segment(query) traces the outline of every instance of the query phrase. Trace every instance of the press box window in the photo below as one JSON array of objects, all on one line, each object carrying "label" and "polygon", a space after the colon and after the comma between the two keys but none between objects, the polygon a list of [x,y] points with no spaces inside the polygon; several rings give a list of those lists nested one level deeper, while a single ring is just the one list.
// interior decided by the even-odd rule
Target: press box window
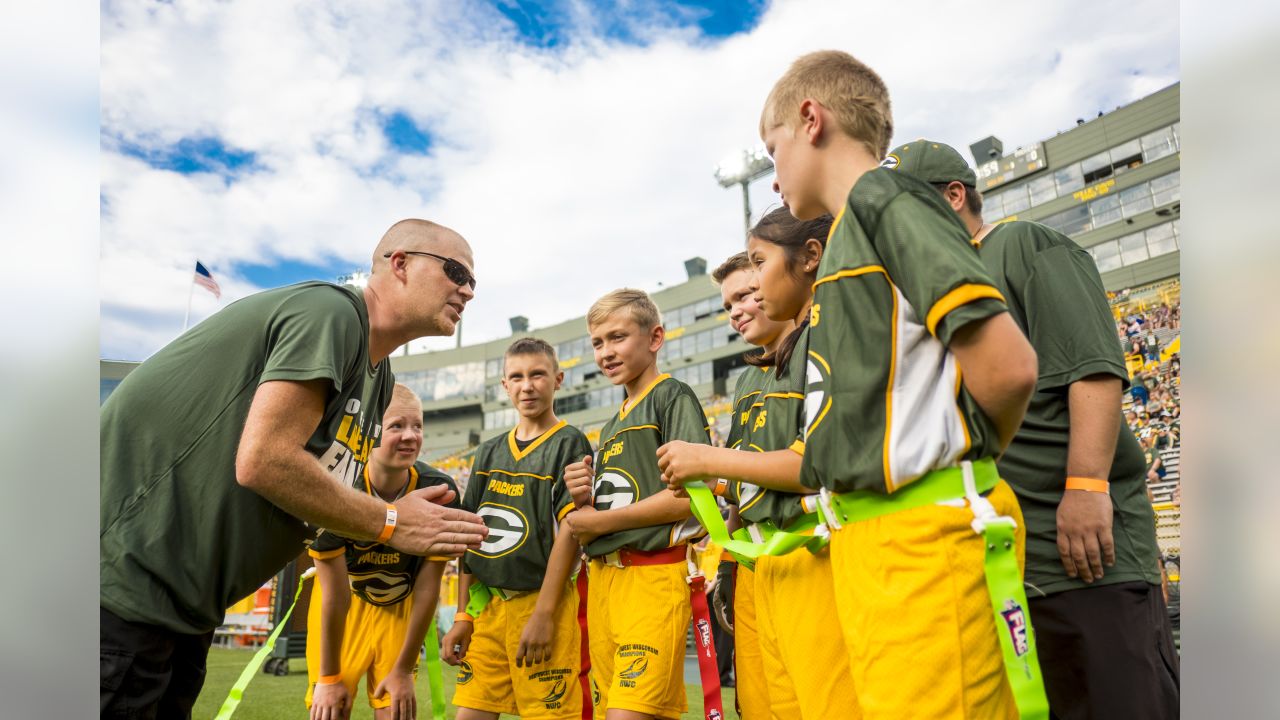
[{"label": "press box window", "polygon": [[1129,218],[1153,208],[1150,189],[1148,183],[1143,183],[1137,186],[1119,192],[1119,198],[1122,205],[1124,217]]},{"label": "press box window", "polygon": [[1033,207],[1052,200],[1057,197],[1056,185],[1054,176],[1050,175],[1045,175],[1029,182],[1027,186],[1030,194],[1030,203]]},{"label": "press box window", "polygon": [[1084,187],[1084,182],[1081,167],[1079,163],[1074,163],[1071,165],[1054,172],[1053,176],[1057,189],[1058,196],[1066,196]]},{"label": "press box window", "polygon": [[1165,223],[1151,228],[1146,231],[1146,241],[1150,257],[1155,257],[1179,250],[1175,230],[1174,223]]},{"label": "press box window", "polygon": [[1110,149],[1110,155],[1114,174],[1119,175],[1143,164],[1143,156],[1139,139],[1135,139]]},{"label": "press box window", "polygon": [[1149,259],[1148,251],[1145,233],[1141,232],[1118,238],[1122,265],[1127,266]]},{"label": "press box window", "polygon": [[1026,185],[1021,185],[1005,191],[1003,195],[1004,212],[1006,217],[1015,215],[1028,209],[1031,204],[1028,198],[1027,189]]},{"label": "press box window", "polygon": [[1149,181],[1153,198],[1153,202],[1156,207],[1180,201],[1180,170]]},{"label": "press box window", "polygon": [[1101,273],[1120,268],[1122,265],[1117,242],[1113,240],[1098,244],[1089,250],[1094,256],[1098,271]]},{"label": "press box window", "polygon": [[1092,226],[1089,208],[1086,204],[1081,204],[1062,212],[1045,218],[1042,222],[1046,225],[1053,228],[1066,235],[1071,236],[1090,230]]},{"label": "press box window", "polygon": [[1124,218],[1120,199],[1118,195],[1108,195],[1093,201],[1088,204],[1089,211],[1092,217],[1092,228],[1098,228],[1118,221]]}]

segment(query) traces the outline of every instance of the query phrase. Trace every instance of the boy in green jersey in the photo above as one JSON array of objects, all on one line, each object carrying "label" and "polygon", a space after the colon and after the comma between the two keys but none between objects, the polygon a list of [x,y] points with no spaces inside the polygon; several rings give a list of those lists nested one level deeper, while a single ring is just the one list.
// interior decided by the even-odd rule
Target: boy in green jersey
[{"label": "boy in green jersey", "polygon": [[[376,720],[415,717],[417,709],[415,686],[419,654],[437,604],[445,557],[422,558],[380,543],[349,540],[326,530],[308,549],[317,569],[308,616],[307,650],[308,688],[305,700],[313,719],[343,717],[350,711],[360,679],[365,678],[368,698]],[[449,506],[459,508],[456,486],[448,475],[416,460],[422,445],[422,405],[416,394],[404,384],[396,384],[382,422],[381,440],[356,483],[358,489],[385,502],[393,502],[415,490],[440,484],[454,494]]]},{"label": "boy in green jersey", "polygon": [[[538,338],[521,338],[505,352],[502,384],[521,418],[515,428],[484,443],[477,449],[463,506],[484,518],[490,533],[485,543],[465,554],[459,584],[459,603],[453,626],[441,643],[445,661],[461,667],[454,701],[460,720],[495,720],[501,712],[527,718],[578,718],[589,704],[585,676],[580,676],[581,642],[577,619],[579,599],[568,579],[577,561],[578,545],[564,521],[576,509],[562,477],[564,468],[592,451],[583,433],[554,416],[554,396],[564,379],[552,347]],[[475,618],[466,611],[473,588],[493,597]]]},{"label": "boy in green jersey", "polygon": [[1014,220],[994,225],[983,223],[976,175],[957,151],[942,143],[922,139],[894,149],[886,163],[935,187],[962,221],[998,289],[1010,300],[1010,312],[1039,355],[1039,378],[1026,417],[998,465],[1001,477],[1010,483],[1022,508],[1027,530],[1026,579],[1048,699],[1058,717],[1124,718],[1177,716],[1179,699],[1178,659],[1162,592],[1153,508],[1147,494],[1142,450],[1121,416],[1121,399],[1129,380],[1102,282],[1092,257],[1068,237],[1039,223]]},{"label": "boy in green jersey", "polygon": [[706,416],[692,389],[658,370],[656,360],[665,336],[657,308],[644,291],[623,288],[605,295],[592,306],[586,318],[597,365],[612,383],[626,387],[627,395],[618,414],[603,426],[597,461],[588,456],[566,467],[565,479],[579,508],[567,521],[591,558],[588,612],[592,674],[598,708],[607,720],[680,717],[687,707],[683,678],[685,638],[691,617],[687,562],[687,541],[702,534],[687,500],[677,497],[663,484],[656,463],[656,448],[673,439],[709,444]]},{"label": "boy in green jersey", "polygon": [[773,87],[761,116],[760,133],[777,169],[774,186],[796,218],[836,217],[815,280],[810,320],[805,439],[800,484],[824,492],[836,606],[863,717],[1014,718],[1025,701],[1029,718],[1047,715],[1018,568],[1020,515],[1014,494],[997,476],[992,458],[1006,447],[1020,423],[1036,379],[1036,358],[950,209],[926,183],[879,167],[893,130],[888,91],[876,72],[844,52],[824,51],[800,57]]},{"label": "boy in green jersey", "polygon": [[[733,581],[733,646],[735,682],[735,699],[742,720],[768,720],[770,708],[764,664],[757,635],[753,571],[732,561],[735,568]],[[753,282],[754,272],[745,252],[739,252],[729,258],[712,273],[712,280],[719,284],[724,311],[728,313],[730,326],[749,344],[761,348],[762,352],[752,351],[748,356],[756,359],[775,351],[793,327],[793,323],[773,320],[764,314],[755,298]],[[769,373],[769,366],[751,363],[738,375],[733,396],[733,407],[726,447],[735,449],[741,446],[753,404],[758,402]],[[732,505],[728,528],[732,531],[741,526],[736,505]]]}]

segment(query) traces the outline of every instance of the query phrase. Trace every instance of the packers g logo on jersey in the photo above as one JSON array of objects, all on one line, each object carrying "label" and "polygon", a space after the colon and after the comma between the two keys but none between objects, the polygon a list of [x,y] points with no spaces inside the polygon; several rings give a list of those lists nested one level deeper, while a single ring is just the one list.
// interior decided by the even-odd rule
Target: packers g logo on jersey
[{"label": "packers g logo on jersey", "polygon": [[353,573],[349,575],[349,580],[353,589],[371,604],[381,606],[395,605],[409,595],[413,584],[413,578],[409,573],[400,572],[375,571],[366,573]]},{"label": "packers g logo on jersey", "polygon": [[593,487],[594,503],[595,509],[600,510],[616,509],[628,506],[634,502],[638,495],[638,486],[634,479],[624,471],[615,468],[603,471],[596,479]]},{"label": "packers g logo on jersey", "polygon": [[510,553],[521,546],[527,538],[529,527],[528,520],[522,512],[514,507],[491,502],[483,502],[476,513],[483,519],[488,530],[488,535],[478,549],[470,551],[483,557],[494,558]]},{"label": "packers g logo on jersey", "polygon": [[809,358],[806,368],[805,421],[805,439],[808,440],[809,436],[825,416],[831,405],[831,400],[827,392],[830,379],[830,366],[821,356],[812,350],[808,352]]}]

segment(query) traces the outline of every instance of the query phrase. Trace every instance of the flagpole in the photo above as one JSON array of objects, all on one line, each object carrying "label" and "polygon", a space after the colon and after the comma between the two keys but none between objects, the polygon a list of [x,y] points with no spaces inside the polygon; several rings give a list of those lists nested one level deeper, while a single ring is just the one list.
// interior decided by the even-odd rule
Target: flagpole
[{"label": "flagpole", "polygon": [[194,279],[189,281],[189,287],[188,302],[186,308],[186,312],[184,316],[184,321],[182,331],[184,334],[188,327],[191,308],[194,285],[195,284]]}]

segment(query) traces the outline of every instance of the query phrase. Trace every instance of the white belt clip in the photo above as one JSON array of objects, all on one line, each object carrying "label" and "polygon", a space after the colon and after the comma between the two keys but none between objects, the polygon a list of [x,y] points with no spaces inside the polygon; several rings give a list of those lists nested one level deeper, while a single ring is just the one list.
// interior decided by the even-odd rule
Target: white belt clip
[{"label": "white belt clip", "polygon": [[819,511],[825,522],[826,527],[830,530],[839,530],[843,528],[842,524],[839,520],[833,507],[832,501],[833,495],[826,487],[819,489],[818,506]]},{"label": "white belt clip", "polygon": [[971,461],[962,461],[960,465],[965,491],[965,497],[975,517],[971,525],[977,534],[982,535],[989,524],[1009,524],[1016,528],[1016,522],[1012,517],[999,515],[988,498],[982,496],[977,490],[975,477]]},{"label": "white belt clip", "polygon": [[705,577],[697,563],[694,560],[694,552],[691,544],[686,544],[686,560],[688,572],[686,579],[687,584],[691,585],[695,577]]}]

